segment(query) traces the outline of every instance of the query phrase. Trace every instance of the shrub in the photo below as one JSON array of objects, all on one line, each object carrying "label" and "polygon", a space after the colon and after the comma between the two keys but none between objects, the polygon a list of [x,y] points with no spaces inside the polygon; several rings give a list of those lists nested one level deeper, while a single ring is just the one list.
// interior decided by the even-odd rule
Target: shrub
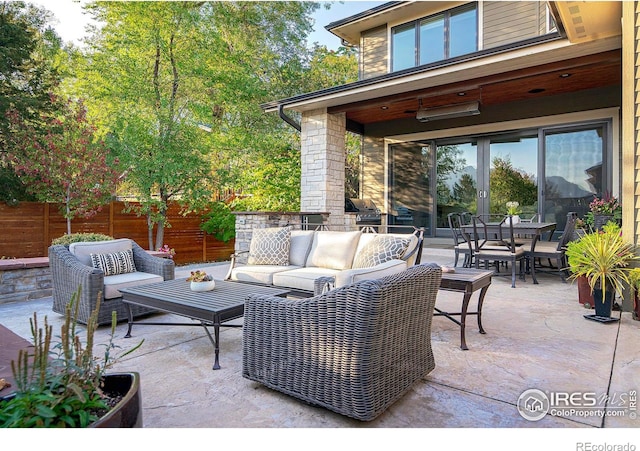
[{"label": "shrub", "polygon": [[89,242],[102,241],[113,240],[114,238],[110,236],[104,234],[94,233],[74,233],[72,234],[64,235],[56,239],[52,240],[52,245],[64,245],[68,246],[72,243],[79,242]]}]

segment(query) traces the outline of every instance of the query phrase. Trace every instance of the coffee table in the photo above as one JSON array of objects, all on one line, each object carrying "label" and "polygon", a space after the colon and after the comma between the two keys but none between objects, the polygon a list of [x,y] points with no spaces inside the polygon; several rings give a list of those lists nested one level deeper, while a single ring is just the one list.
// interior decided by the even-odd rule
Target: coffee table
[{"label": "coffee table", "polygon": [[[244,302],[251,295],[257,295],[286,296],[290,290],[252,285],[235,282],[216,280],[214,290],[205,292],[190,291],[190,283],[184,278],[173,280],[121,289],[123,299],[128,311],[128,330],[125,337],[130,337],[133,324],[143,325],[196,326],[202,326],[214,347],[215,353],[213,370],[220,369],[219,360],[219,331],[221,326],[228,327],[241,327],[241,325],[229,325],[224,323],[242,317],[244,313]],[[185,323],[173,323],[146,321],[134,321],[130,305],[135,305],[147,307],[160,311],[186,317],[199,322]],[[213,338],[207,327],[214,327],[214,333]]]},{"label": "coffee table", "polygon": [[[495,271],[455,267],[453,272],[443,272],[440,287],[441,290],[457,292],[463,293],[461,312],[448,312],[435,308],[434,316],[444,316],[460,326],[460,337],[461,341],[460,348],[463,350],[468,350],[465,337],[466,319],[467,315],[477,315],[477,320],[480,334],[485,334],[481,319],[483,302],[487,291],[492,281],[491,278]],[[476,311],[468,312],[468,307],[472,294],[478,290],[480,290],[478,302]],[[453,316],[461,316],[459,321]]]}]

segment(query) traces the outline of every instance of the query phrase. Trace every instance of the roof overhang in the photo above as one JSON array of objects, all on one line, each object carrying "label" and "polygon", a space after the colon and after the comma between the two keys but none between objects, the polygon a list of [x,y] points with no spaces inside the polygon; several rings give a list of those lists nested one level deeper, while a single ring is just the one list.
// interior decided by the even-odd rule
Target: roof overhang
[{"label": "roof overhang", "polygon": [[561,24],[567,37],[571,43],[578,43],[608,38],[621,35],[622,31],[621,17],[622,13],[622,2],[618,1],[553,1],[548,3],[557,22]]},{"label": "roof overhang", "polygon": [[300,112],[323,108],[328,108],[414,91],[441,86],[456,85],[456,90],[465,89],[464,83],[468,82],[467,91],[476,88],[474,80],[533,67],[538,67],[554,63],[618,49],[622,46],[620,36],[616,36],[577,44],[572,44],[565,39],[559,38],[551,41],[470,59],[452,64],[445,64],[440,67],[417,70],[410,73],[391,74],[322,90],[268,103],[261,105],[265,112],[275,112],[281,107],[285,110]]}]

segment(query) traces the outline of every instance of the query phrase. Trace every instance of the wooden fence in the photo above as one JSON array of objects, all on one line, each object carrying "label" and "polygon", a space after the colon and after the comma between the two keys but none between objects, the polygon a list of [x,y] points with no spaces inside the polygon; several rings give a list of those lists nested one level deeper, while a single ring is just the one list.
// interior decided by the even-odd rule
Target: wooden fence
[{"label": "wooden fence", "polygon": [[[11,258],[46,257],[52,240],[66,234],[66,219],[61,215],[57,204],[52,204],[33,202],[21,202],[14,207],[0,201],[0,257]],[[164,242],[176,251],[174,259],[177,264],[216,261],[227,261],[234,250],[234,239],[226,243],[217,240],[211,235],[207,234],[200,229],[201,214],[180,215],[178,206],[171,204],[167,216],[172,227],[165,228]],[[148,250],[148,238],[146,217],[139,217],[132,213],[124,213],[125,204],[121,202],[113,202],[91,219],[78,218],[72,221],[72,232],[102,233],[117,238],[130,238]]]}]

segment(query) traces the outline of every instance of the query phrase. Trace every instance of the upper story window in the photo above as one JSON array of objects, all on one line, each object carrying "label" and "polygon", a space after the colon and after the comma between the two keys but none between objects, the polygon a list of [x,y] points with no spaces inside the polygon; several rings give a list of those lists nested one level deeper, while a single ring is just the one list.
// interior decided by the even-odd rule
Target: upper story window
[{"label": "upper story window", "polygon": [[396,71],[462,55],[476,51],[478,47],[478,24],[476,3],[461,7],[394,27],[391,32],[392,46],[392,71]]}]

